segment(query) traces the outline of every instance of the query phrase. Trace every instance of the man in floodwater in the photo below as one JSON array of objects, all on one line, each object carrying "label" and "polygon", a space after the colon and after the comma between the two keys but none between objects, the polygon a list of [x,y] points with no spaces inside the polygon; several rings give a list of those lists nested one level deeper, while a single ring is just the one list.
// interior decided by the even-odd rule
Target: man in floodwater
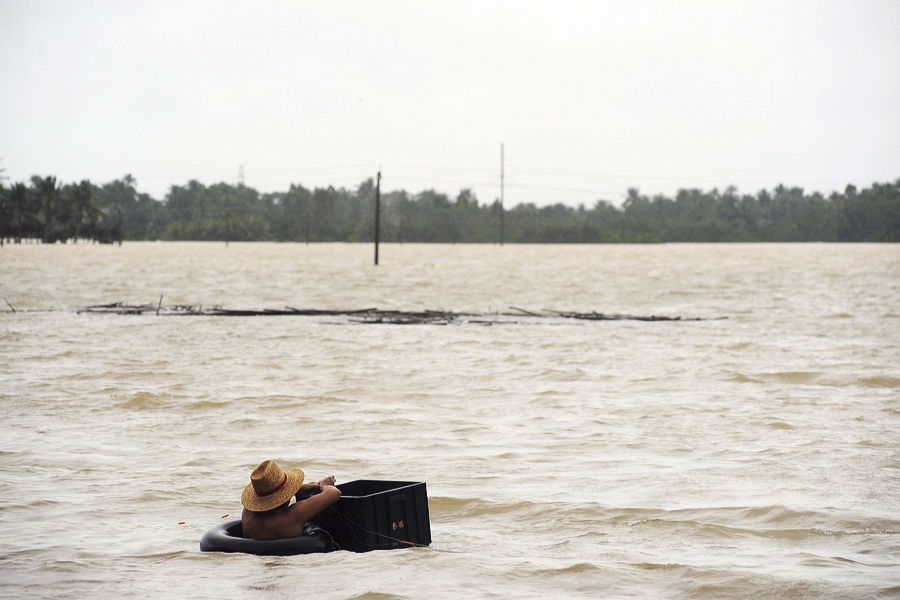
[{"label": "man in floodwater", "polygon": [[[274,460],[265,460],[255,468],[250,477],[251,483],[247,485],[242,494],[242,532],[243,537],[264,540],[299,536],[303,534],[305,524],[316,515],[339,499],[341,495],[340,490],[334,487],[335,477],[331,475],[314,484],[304,484],[305,473],[300,469],[294,468],[282,469]],[[296,494],[299,500],[291,505],[290,500]]]}]

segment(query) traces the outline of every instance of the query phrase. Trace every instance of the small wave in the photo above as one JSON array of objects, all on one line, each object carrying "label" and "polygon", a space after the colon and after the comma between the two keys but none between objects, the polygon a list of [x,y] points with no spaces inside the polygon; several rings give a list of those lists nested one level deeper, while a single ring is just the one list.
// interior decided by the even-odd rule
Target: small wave
[{"label": "small wave", "polygon": [[238,429],[251,429],[257,426],[265,420],[258,417],[238,416],[238,417],[230,419],[226,422],[227,427]]},{"label": "small wave", "polygon": [[896,535],[900,528],[895,521],[874,521],[866,522],[841,518],[822,512],[796,510],[776,505],[777,506],[694,509],[683,509],[671,511],[646,509],[622,509],[621,513],[609,520],[622,522],[631,527],[646,527],[659,529],[674,528],[690,530],[697,534],[719,538],[747,536],[775,539],[798,540],[819,537],[875,535]]},{"label": "small wave", "polygon": [[791,509],[782,505],[763,506],[732,509],[739,511],[740,514],[747,519],[764,523],[781,523],[801,521],[821,521],[825,516],[817,512],[808,510],[802,511]]},{"label": "small wave", "polygon": [[264,395],[260,396],[245,396],[234,398],[234,405],[262,405],[267,407],[294,406],[300,407],[305,406],[310,399],[293,396],[283,395]]},{"label": "small wave", "polygon": [[685,568],[685,565],[674,563],[656,563],[643,562],[639,563],[632,563],[632,566],[644,570],[662,570],[681,569]]},{"label": "small wave", "polygon": [[808,538],[827,537],[846,537],[876,535],[894,535],[898,532],[888,529],[834,529],[808,528],[810,529],[765,529],[761,530],[747,529],[746,531],[751,534],[758,537],[773,539],[796,540],[803,540]]},{"label": "small wave", "polygon": [[807,384],[834,387],[859,386],[864,388],[889,389],[900,388],[900,377],[885,375],[879,375],[868,377],[844,377],[834,373],[827,373],[812,371],[788,371],[784,372],[770,372],[754,374],[735,372],[728,377],[728,381],[739,383],[757,383],[770,382],[792,384]]},{"label": "small wave", "polygon": [[792,371],[786,371],[784,372],[776,372],[763,374],[762,377],[767,380],[787,383],[800,384],[816,383],[824,374],[820,372]]},{"label": "small wave", "polygon": [[241,396],[223,402],[240,406],[258,406],[266,408],[288,408],[319,407],[344,404],[355,404],[359,401],[343,397],[333,396],[297,396],[281,394],[273,394],[275,395]]},{"label": "small wave", "polygon": [[183,550],[176,550],[178,551],[173,551],[158,553],[142,554],[126,556],[121,557],[124,559],[131,558],[133,559],[150,560],[156,562],[165,562],[173,560],[181,560],[187,558],[194,558],[195,553]]},{"label": "small wave", "polygon": [[[520,457],[520,452],[514,452],[510,451],[508,452],[504,452],[496,456],[496,459],[504,461],[507,461],[512,459],[516,459]],[[900,411],[897,412],[900,413]]]},{"label": "small wave", "polygon": [[[892,535],[897,533],[897,521],[862,521],[825,512],[808,510],[796,510],[780,505],[735,509],[737,519],[751,534],[765,537],[788,538],[794,539],[812,536],[848,536],[881,534]],[[747,526],[755,523],[763,527],[751,528]]]},{"label": "small wave", "polygon": [[200,456],[196,457],[188,457],[181,465],[182,467],[194,469],[199,468],[215,469],[220,465],[219,461],[207,456]]},{"label": "small wave", "polygon": [[164,493],[155,491],[144,491],[133,496],[131,500],[134,504],[136,506],[147,503],[162,502],[169,500],[173,497],[180,496],[188,496],[187,492],[179,491],[173,491]]},{"label": "small wave", "polygon": [[750,376],[743,373],[736,372],[731,375],[727,380],[738,383],[759,383],[760,380]]},{"label": "small wave", "polygon": [[172,397],[167,394],[163,394],[147,392],[137,392],[129,397],[118,405],[122,408],[139,410],[159,408],[167,406],[171,404]]},{"label": "small wave", "polygon": [[232,404],[232,401],[228,400],[217,400],[208,399],[187,403],[184,407],[194,410],[217,409],[226,407]]},{"label": "small wave", "polygon": [[548,380],[561,382],[578,381],[582,380],[585,376],[584,370],[580,368],[575,368],[571,370],[558,368],[548,367],[538,373],[538,377],[541,381]]},{"label": "small wave", "polygon": [[449,428],[449,430],[453,435],[462,437],[469,436],[469,439],[474,439],[475,436],[485,434],[490,432],[491,428],[486,425],[476,424],[470,424],[458,425]]},{"label": "small wave", "polygon": [[804,566],[821,567],[828,567],[841,566],[846,564],[855,565],[872,566],[865,563],[839,556],[827,557],[819,556],[810,554],[806,554],[807,558],[802,559],[799,564]]},{"label": "small wave", "polygon": [[455,517],[470,518],[491,515],[501,515],[519,512],[536,512],[541,511],[534,502],[516,502],[510,503],[494,502],[478,499],[439,497],[429,497],[429,505],[431,513],[438,513],[451,514]]},{"label": "small wave", "polygon": [[734,343],[728,346],[727,349],[734,351],[745,350],[754,346],[753,342],[746,342],[742,342]]},{"label": "small wave", "polygon": [[538,574],[554,576],[566,574],[581,574],[602,571],[601,568],[591,563],[583,562],[579,562],[568,566],[558,568],[544,569],[537,571]]},{"label": "small wave", "polygon": [[141,391],[130,395],[116,405],[120,408],[135,410],[152,410],[171,407],[177,405],[180,410],[196,410],[219,409],[231,405],[233,401],[229,399],[212,399],[208,398],[193,400],[183,396],[169,393],[158,393]]},{"label": "small wave", "polygon": [[379,592],[364,592],[364,593],[349,597],[348,600],[406,600],[408,596],[402,596],[389,593]]},{"label": "small wave", "polygon": [[680,590],[665,597],[706,598],[712,599],[729,598],[746,598],[780,600],[787,598],[816,598],[829,596],[821,585],[804,582],[787,581],[751,573],[744,573],[727,568],[703,567],[686,564],[642,562],[629,564],[634,568],[658,572],[660,576],[679,582],[670,588]]},{"label": "small wave", "polygon": [[875,376],[863,378],[859,382],[866,387],[879,388],[900,388],[900,377],[886,376]]},{"label": "small wave", "polygon": [[883,468],[892,469],[900,469],[900,458],[896,457],[887,457],[878,462],[879,467]]}]

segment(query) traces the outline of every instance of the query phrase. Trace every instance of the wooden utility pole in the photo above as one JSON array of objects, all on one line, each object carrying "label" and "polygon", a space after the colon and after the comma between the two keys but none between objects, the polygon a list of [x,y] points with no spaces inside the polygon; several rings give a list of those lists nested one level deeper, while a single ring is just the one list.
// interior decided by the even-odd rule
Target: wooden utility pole
[{"label": "wooden utility pole", "polygon": [[375,217],[374,240],[375,247],[374,254],[374,263],[377,267],[379,263],[379,253],[380,231],[380,187],[381,173],[379,169],[377,176],[375,195]]},{"label": "wooden utility pole", "polygon": [[504,244],[505,225],[504,218],[504,144],[501,142],[500,167],[500,246]]}]

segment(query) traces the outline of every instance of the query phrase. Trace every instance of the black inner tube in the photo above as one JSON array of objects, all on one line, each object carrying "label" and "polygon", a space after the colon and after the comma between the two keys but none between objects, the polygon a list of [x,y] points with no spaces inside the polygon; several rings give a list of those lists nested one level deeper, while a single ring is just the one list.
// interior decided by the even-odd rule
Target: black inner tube
[{"label": "black inner tube", "polygon": [[310,523],[305,524],[303,535],[294,537],[266,540],[243,538],[241,520],[233,520],[216,526],[207,531],[202,537],[200,543],[200,550],[206,552],[239,552],[260,555],[290,555],[329,552],[337,548],[328,532]]}]

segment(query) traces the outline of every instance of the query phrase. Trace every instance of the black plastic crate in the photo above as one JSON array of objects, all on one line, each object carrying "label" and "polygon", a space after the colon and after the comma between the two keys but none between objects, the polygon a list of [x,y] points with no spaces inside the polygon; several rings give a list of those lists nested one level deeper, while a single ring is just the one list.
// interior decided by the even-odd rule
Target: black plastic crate
[{"label": "black plastic crate", "polygon": [[389,549],[429,545],[431,541],[430,520],[425,482],[386,481],[376,480],[356,480],[336,486],[341,490],[342,496],[337,502],[313,519],[314,523],[329,532],[341,549],[362,552],[378,549]]}]

